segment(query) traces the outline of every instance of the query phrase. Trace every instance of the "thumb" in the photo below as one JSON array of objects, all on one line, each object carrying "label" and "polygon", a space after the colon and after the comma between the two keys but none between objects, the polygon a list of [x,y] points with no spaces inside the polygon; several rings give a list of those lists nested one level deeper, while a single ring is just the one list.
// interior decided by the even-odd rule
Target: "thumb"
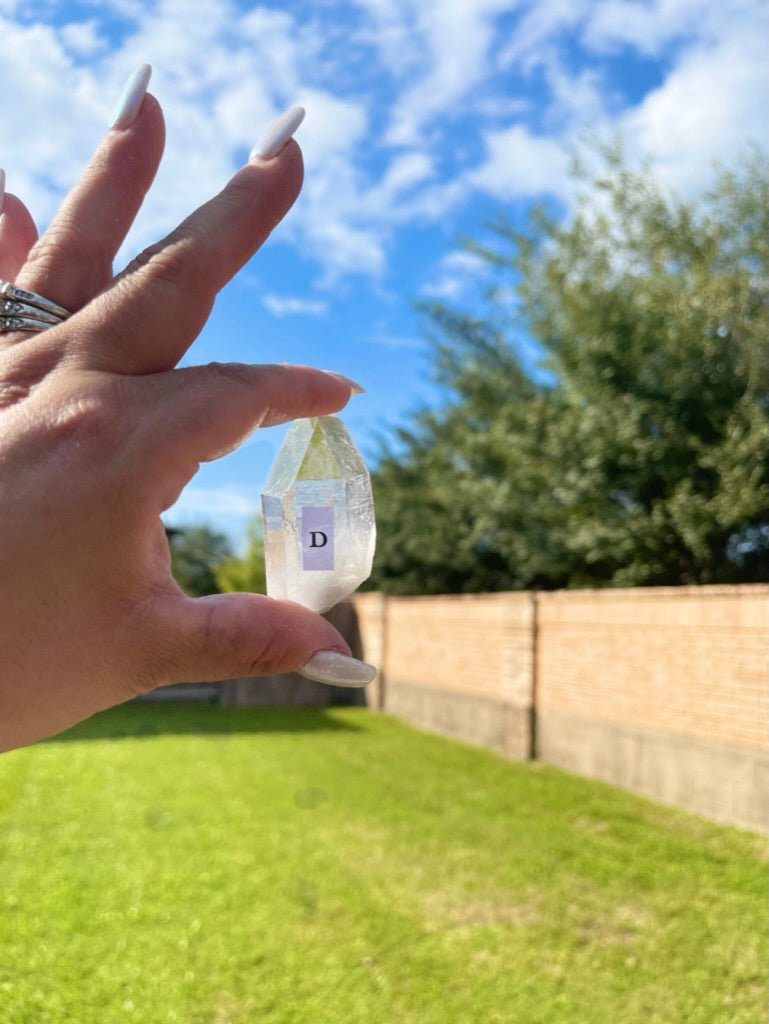
[{"label": "thumb", "polygon": [[189,598],[180,592],[160,608],[151,610],[152,635],[155,641],[147,644],[145,650],[148,660],[137,677],[145,681],[143,689],[183,681],[217,681],[239,677],[269,675],[297,671],[311,679],[335,685],[362,686],[372,681],[377,672],[375,668],[350,656],[350,649],[336,629],[321,616],[295,603],[253,594],[222,594],[199,598]]}]

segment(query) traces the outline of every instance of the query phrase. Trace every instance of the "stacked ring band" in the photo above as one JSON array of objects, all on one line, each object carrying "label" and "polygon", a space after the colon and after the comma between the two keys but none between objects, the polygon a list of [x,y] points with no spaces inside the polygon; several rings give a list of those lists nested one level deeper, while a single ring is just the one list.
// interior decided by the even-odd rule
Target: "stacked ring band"
[{"label": "stacked ring band", "polygon": [[15,331],[41,331],[61,323],[70,316],[69,311],[56,303],[36,293],[19,288],[7,281],[0,281],[0,334]]}]

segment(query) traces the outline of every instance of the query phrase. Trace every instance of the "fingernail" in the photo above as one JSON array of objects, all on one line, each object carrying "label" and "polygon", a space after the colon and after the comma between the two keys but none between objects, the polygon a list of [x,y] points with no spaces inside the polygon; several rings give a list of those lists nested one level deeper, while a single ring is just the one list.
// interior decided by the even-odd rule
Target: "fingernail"
[{"label": "fingernail", "polygon": [[112,112],[109,122],[109,129],[124,130],[131,126],[136,119],[148,87],[152,71],[150,64],[142,64],[131,75],[125,85],[123,91]]},{"label": "fingernail", "polygon": [[365,389],[360,384],[348,377],[334,371],[325,370],[324,372],[333,377],[343,382],[350,387],[351,396],[357,395],[365,393]]},{"label": "fingernail", "polygon": [[299,674],[309,679],[328,684],[352,687],[361,687],[367,685],[375,678],[377,671],[374,666],[334,651],[319,651],[299,670]]},{"label": "fingernail", "polygon": [[256,159],[269,160],[276,156],[302,123],[305,115],[305,109],[299,106],[293,106],[275,120],[262,136],[252,150],[249,157],[250,160]]},{"label": "fingernail", "polygon": [[0,168],[0,214],[2,214],[4,209],[5,201],[5,191],[6,175],[4,169]]}]

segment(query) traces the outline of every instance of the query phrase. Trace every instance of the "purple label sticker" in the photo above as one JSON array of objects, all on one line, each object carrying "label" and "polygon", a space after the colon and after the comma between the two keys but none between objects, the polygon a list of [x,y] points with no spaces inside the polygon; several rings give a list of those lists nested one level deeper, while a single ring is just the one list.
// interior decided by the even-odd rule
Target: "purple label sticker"
[{"label": "purple label sticker", "polygon": [[302,508],[301,524],[303,571],[334,570],[334,507],[307,507]]}]

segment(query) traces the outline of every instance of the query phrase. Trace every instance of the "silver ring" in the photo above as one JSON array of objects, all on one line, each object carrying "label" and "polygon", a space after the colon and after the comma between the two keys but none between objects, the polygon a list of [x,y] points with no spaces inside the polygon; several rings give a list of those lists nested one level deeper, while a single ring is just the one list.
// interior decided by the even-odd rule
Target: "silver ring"
[{"label": "silver ring", "polygon": [[[16,287],[13,283],[0,280],[0,296],[5,300],[0,306],[0,322],[0,331],[21,330],[41,330],[59,323],[70,317],[70,312],[58,304],[36,293]],[[9,325],[8,321],[22,320],[26,323],[37,320],[37,326],[23,326]]]},{"label": "silver ring", "polygon": [[0,302],[0,317],[6,317],[19,316],[37,320],[46,325],[54,325],[63,322],[63,318],[44,311],[40,308],[28,303],[6,299]]},{"label": "silver ring", "polygon": [[35,332],[39,332],[62,323],[64,320],[56,320],[52,322],[35,318],[18,316],[0,316],[0,334],[18,331]]}]

